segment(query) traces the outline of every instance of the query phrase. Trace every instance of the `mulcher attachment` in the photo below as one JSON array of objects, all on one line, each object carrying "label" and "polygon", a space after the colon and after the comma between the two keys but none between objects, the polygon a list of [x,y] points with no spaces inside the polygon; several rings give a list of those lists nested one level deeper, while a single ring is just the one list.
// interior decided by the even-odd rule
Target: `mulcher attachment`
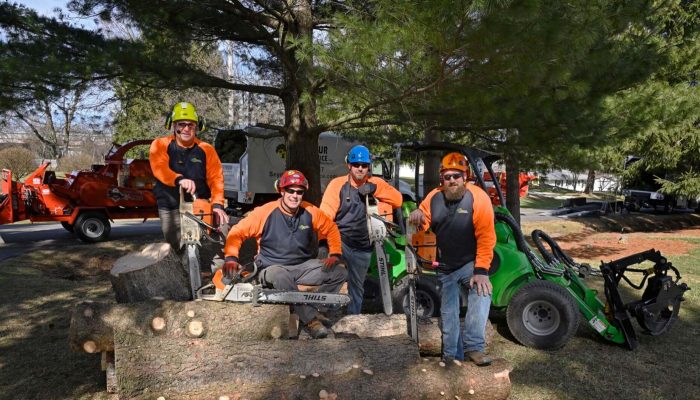
[{"label": "mulcher attachment", "polygon": [[[627,346],[631,349],[635,349],[638,345],[638,340],[630,321],[631,317],[636,317],[639,324],[648,334],[656,336],[665,333],[673,324],[677,318],[684,292],[690,289],[685,283],[677,284],[681,277],[679,271],[656,250],[652,249],[606,263],[601,263],[600,268],[604,279],[607,304],[607,314],[612,321],[624,334]],[[619,283],[623,279],[633,288],[640,290],[647,284],[641,300],[624,303],[618,289]],[[639,284],[635,285],[625,274],[630,272],[639,273],[644,276]],[[654,267],[646,269],[633,269],[628,267],[646,261],[654,261]],[[673,271],[676,279],[668,274],[669,270]]]}]

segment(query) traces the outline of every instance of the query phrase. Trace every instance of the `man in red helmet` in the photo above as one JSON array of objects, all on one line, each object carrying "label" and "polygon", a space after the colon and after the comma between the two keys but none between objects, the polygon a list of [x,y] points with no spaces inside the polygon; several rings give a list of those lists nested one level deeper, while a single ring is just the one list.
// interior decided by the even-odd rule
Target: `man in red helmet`
[{"label": "man in red helmet", "polygon": [[[489,272],[496,240],[493,209],[488,195],[480,188],[466,181],[468,170],[467,161],[461,153],[448,153],[442,160],[440,170],[441,186],[431,191],[409,218],[409,222],[425,229],[430,228],[436,235],[439,265],[437,275],[440,282],[441,304],[441,326],[443,338],[443,359],[450,363],[454,360],[464,360],[465,352],[470,360],[479,366],[490,365],[491,359],[484,354],[485,342],[484,334],[490,308],[492,287],[489,278]],[[467,314],[464,323],[464,330],[460,329],[459,301],[460,285],[469,290]]]},{"label": "man in red helmet", "polygon": [[[347,278],[347,271],[340,261],[342,251],[340,233],[335,223],[315,206],[302,200],[304,192],[309,188],[308,181],[300,171],[289,170],[284,172],[276,184],[277,191],[281,194],[281,198],[254,209],[251,213],[232,228],[228,235],[224,251],[225,255],[224,273],[235,273],[240,269],[238,257],[240,248],[244,240],[254,237],[257,241],[259,250],[255,260],[259,270],[259,279],[264,286],[282,290],[298,290],[297,285],[320,285],[318,292],[337,293]],[[306,305],[294,305],[294,310],[303,326],[312,338],[325,338],[329,332],[324,324],[329,322],[314,307]],[[314,254],[319,236],[326,238],[329,246],[329,256],[322,260],[316,259]]]}]

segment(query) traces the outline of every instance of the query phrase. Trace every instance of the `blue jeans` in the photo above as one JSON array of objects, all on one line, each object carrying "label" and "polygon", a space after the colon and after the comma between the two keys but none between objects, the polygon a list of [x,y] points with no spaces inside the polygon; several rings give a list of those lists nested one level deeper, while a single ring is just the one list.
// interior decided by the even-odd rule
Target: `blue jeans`
[{"label": "blue jeans", "polygon": [[[491,295],[478,295],[475,287],[469,289],[469,282],[474,272],[473,261],[449,274],[438,273],[437,277],[441,284],[441,324],[443,347],[443,357],[450,357],[460,361],[464,360],[464,353],[472,351],[485,351],[485,330],[491,302]],[[460,329],[460,284],[468,290],[468,306],[463,329]]]},{"label": "blue jeans", "polygon": [[347,307],[347,315],[360,314],[364,295],[364,284],[373,251],[367,250],[355,249],[342,242],[342,256],[347,268],[348,274],[348,293],[350,298],[350,302]]}]

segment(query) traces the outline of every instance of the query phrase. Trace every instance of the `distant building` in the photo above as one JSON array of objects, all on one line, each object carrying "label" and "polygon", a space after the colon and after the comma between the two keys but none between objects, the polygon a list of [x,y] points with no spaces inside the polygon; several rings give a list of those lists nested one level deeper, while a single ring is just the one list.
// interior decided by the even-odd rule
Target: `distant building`
[{"label": "distant building", "polygon": [[[584,191],[587,179],[587,173],[577,173],[567,170],[552,170],[540,175],[540,184],[545,184],[549,186],[581,192]],[[610,192],[619,189],[620,178],[612,174],[600,173],[596,173],[595,181],[593,191]]]}]

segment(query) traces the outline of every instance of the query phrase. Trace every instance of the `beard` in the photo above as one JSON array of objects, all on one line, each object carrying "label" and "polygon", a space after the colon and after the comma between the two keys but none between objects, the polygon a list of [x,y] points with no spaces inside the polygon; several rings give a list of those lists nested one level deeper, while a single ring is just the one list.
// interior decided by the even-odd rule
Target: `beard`
[{"label": "beard", "polygon": [[443,190],[443,194],[448,201],[457,201],[462,199],[467,189],[465,185],[461,184],[455,184],[446,186]]}]

